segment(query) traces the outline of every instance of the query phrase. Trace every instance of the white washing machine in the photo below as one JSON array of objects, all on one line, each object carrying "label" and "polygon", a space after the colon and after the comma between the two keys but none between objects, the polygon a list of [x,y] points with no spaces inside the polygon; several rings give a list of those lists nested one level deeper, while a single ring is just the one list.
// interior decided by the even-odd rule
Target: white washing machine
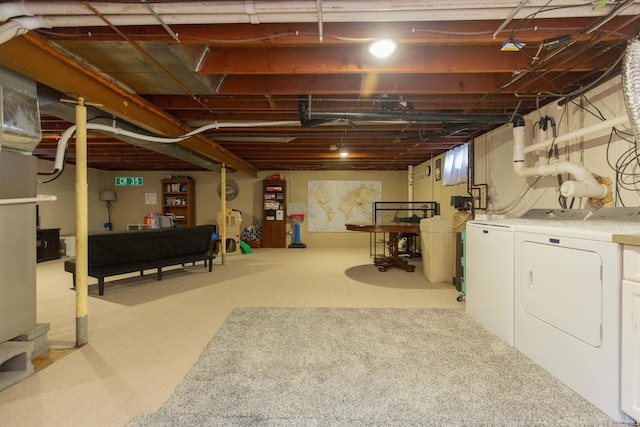
[{"label": "white washing machine", "polygon": [[541,222],[521,225],[515,232],[515,314],[514,337],[515,347],[608,415],[617,421],[631,421],[621,410],[620,397],[620,358],[622,258],[622,246],[612,242],[612,234],[640,232],[640,208],[603,208],[584,221]]},{"label": "white washing machine", "polygon": [[522,225],[527,225],[550,220],[576,220],[583,219],[588,215],[588,210],[532,209],[519,218],[497,219],[478,219],[468,222],[466,228],[466,268],[465,273],[466,293],[466,312],[475,320],[506,343],[514,346],[514,232]]}]

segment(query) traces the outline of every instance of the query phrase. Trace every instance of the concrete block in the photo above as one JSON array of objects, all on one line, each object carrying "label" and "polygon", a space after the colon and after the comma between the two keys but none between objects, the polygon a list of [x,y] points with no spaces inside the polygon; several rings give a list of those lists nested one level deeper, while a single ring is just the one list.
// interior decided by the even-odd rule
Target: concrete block
[{"label": "concrete block", "polygon": [[32,342],[10,341],[0,343],[0,390],[3,390],[20,381],[28,377],[34,373],[34,368],[31,359],[31,355],[34,345]]},{"label": "concrete block", "polygon": [[48,352],[50,348],[47,337],[47,333],[50,325],[46,323],[37,324],[37,327],[11,340],[12,341],[29,342],[33,343],[33,347],[31,355],[31,360],[32,360]]}]

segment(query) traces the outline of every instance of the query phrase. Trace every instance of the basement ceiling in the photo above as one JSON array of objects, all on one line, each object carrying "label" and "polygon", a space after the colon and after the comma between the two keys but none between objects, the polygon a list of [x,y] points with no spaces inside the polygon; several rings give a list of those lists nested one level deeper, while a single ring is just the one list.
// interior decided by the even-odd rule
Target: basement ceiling
[{"label": "basement ceiling", "polygon": [[[61,133],[74,123],[73,107],[58,100],[81,98],[92,105],[88,120],[150,135],[176,137],[206,125],[208,130],[173,144],[150,143],[89,130],[88,167],[105,170],[217,170],[221,164],[252,175],[262,170],[405,170],[510,121],[517,114],[525,114],[554,101],[575,102],[583,91],[618,74],[627,42],[638,34],[640,7],[639,1],[406,1],[199,1],[39,2],[28,1],[0,3],[0,34],[19,24],[30,29],[0,45],[0,64],[39,82],[43,137],[33,154],[52,161]],[[397,50],[384,60],[375,58],[366,50],[371,41],[389,37],[397,42]],[[66,161],[75,163],[75,144],[72,139]]]}]

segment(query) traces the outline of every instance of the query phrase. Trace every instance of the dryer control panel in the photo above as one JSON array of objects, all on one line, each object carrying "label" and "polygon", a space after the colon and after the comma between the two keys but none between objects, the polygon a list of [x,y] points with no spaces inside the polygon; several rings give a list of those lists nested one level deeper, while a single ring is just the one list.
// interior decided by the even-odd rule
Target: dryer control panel
[{"label": "dryer control panel", "polygon": [[584,220],[589,215],[590,211],[586,209],[531,209],[521,216],[521,218],[546,220]]}]

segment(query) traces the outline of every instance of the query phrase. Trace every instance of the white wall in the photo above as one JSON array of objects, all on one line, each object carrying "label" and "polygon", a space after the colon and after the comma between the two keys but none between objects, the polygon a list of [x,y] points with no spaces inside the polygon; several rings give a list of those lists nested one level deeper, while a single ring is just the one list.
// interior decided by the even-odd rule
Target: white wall
[{"label": "white wall", "polygon": [[[300,202],[308,205],[308,180],[382,180],[382,201],[406,200],[408,189],[408,177],[407,171],[300,171],[298,172],[286,172],[285,176],[288,186],[287,202]],[[368,248],[369,242],[369,234],[360,232],[307,232],[306,222],[301,222],[301,241],[309,246],[318,247],[347,246],[355,246]],[[289,235],[289,244],[294,236]],[[292,227],[292,221],[288,225]]]},{"label": "white wall", "polygon": [[[63,174],[56,180],[46,183],[37,183],[37,194],[46,195],[55,195],[58,199],[53,202],[39,202],[40,228],[60,228],[60,236],[74,235],[76,222],[75,213],[75,165],[66,165]],[[90,168],[87,173],[88,189],[88,230],[104,230],[103,226],[107,219],[106,203],[99,200],[100,191],[109,189],[108,173]],[[38,172],[45,173],[51,171],[53,167],[53,162],[38,160]],[[47,176],[38,176],[39,181],[47,179]]]},{"label": "white wall", "polygon": [[[125,230],[127,224],[143,222],[145,215],[150,212],[161,212],[161,205],[145,205],[145,193],[157,193],[157,203],[161,202],[161,179],[168,175],[190,175],[196,182],[196,224],[214,224],[222,204],[217,192],[221,174],[212,171],[192,172],[137,172],[99,171],[89,169],[89,230],[101,230],[107,219],[106,204],[98,199],[101,190],[114,190],[118,195],[111,212],[115,230]],[[559,208],[557,177],[542,178],[522,197],[522,201],[507,209],[535,179],[522,179],[514,173],[512,164],[513,150],[512,124],[507,124],[475,140],[475,183],[488,184],[488,212],[498,212],[517,217],[531,208]],[[227,207],[241,211],[243,219],[242,227],[261,221],[262,209],[262,180],[276,172],[283,173],[288,184],[287,201],[307,203],[307,180],[383,180],[383,200],[402,200],[407,198],[408,184],[407,171],[275,171],[261,171],[256,178],[240,173],[227,173],[227,179],[236,181],[240,192],[236,199],[227,203]],[[597,134],[560,144],[560,159],[582,164],[595,174],[615,182],[615,172],[607,163],[607,149],[610,161],[614,164],[632,145],[615,136],[610,144],[608,132]],[[75,231],[75,167],[68,165],[63,176],[54,182],[38,185],[38,193],[58,195],[58,202],[40,204],[41,227],[61,227],[61,235],[73,235]],[[467,195],[467,185],[443,186],[441,181],[436,181],[434,172],[429,177],[425,176],[425,166],[430,165],[435,171],[435,162],[439,157],[444,164],[444,156],[439,156],[414,167],[414,201],[440,201],[442,216],[452,216],[456,211],[450,204],[450,197],[456,195]],[[599,122],[598,118],[573,104],[560,108],[554,103],[526,117],[528,135],[533,138],[536,132],[533,125],[544,115],[555,118],[559,135]],[[616,78],[585,94],[585,98],[575,100],[596,114],[596,108],[608,119],[626,114],[620,78]],[[301,240],[308,245],[319,246],[368,245],[368,236],[364,233],[308,233],[304,222],[301,227]],[[143,187],[114,187],[115,176],[141,176],[145,181]],[[640,195],[636,184],[631,190],[620,190],[620,195],[627,206],[640,205]],[[588,199],[575,200],[573,208],[588,208]],[[51,162],[39,161],[39,171],[51,170]],[[537,155],[531,153],[527,158],[527,165],[532,165],[538,160]],[[627,172],[639,172],[635,163]],[[630,124],[621,129],[630,132]]]},{"label": "white wall", "polygon": [[[466,184],[461,184],[450,186],[444,186],[442,179],[437,181],[435,172],[437,159],[444,166],[444,154],[443,154],[414,167],[414,201],[435,201],[440,203],[440,212],[442,217],[452,218],[457,211],[450,203],[452,196],[469,196]],[[431,166],[431,173],[428,177],[425,172],[427,166]]]},{"label": "white wall", "polygon": [[[99,194],[103,189],[116,191],[116,201],[112,202],[112,222],[115,230],[125,230],[128,224],[142,223],[147,212],[162,212],[161,181],[166,175],[183,176],[188,175],[194,179],[196,191],[196,224],[215,224],[221,207],[221,200],[217,192],[221,177],[218,172],[208,171],[188,172],[180,171],[144,172],[118,171],[101,171],[90,169],[88,175],[89,231],[102,230],[107,218],[106,203],[99,200]],[[227,202],[227,207],[240,211],[242,215],[242,228],[262,220],[262,181],[277,172],[284,173],[287,184],[287,201],[307,202],[307,183],[309,179],[343,180],[347,179],[362,180],[383,180],[383,199],[390,200],[405,199],[407,194],[407,173],[403,171],[320,171],[316,172],[282,171],[261,171],[256,178],[240,173],[227,173],[227,180],[234,180],[238,185],[239,191],[236,199]],[[61,236],[75,235],[75,166],[67,165],[63,174],[59,179],[45,184],[38,184],[38,193],[56,195],[59,200],[40,206],[41,228],[61,228]],[[308,245],[319,246],[343,245],[368,246],[368,234],[353,232],[335,233],[308,233],[304,221],[301,226],[301,240]],[[115,187],[116,176],[128,176],[143,177],[144,186]],[[156,193],[158,204],[151,205],[145,204],[145,193]],[[40,171],[49,171],[53,162],[39,161]],[[289,235],[289,244],[294,235]]]}]

